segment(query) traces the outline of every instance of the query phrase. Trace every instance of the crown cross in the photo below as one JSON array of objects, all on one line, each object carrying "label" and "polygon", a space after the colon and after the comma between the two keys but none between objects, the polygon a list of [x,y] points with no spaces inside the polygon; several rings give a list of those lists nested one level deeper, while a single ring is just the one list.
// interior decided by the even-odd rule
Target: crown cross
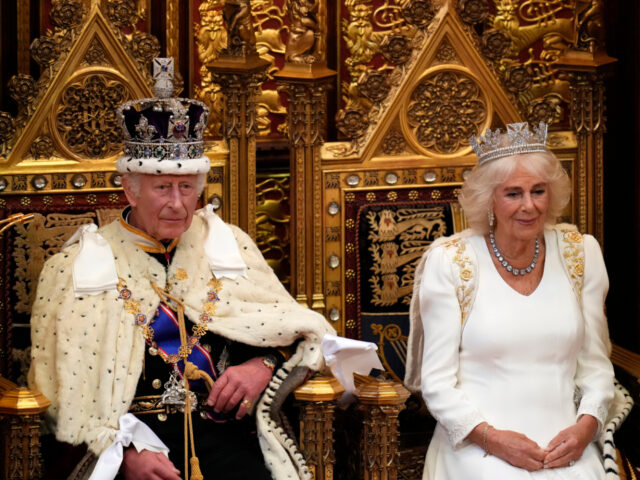
[{"label": "crown cross", "polygon": [[484,136],[478,137],[472,135],[469,141],[474,151],[478,156],[478,164],[480,164],[504,157],[522,153],[544,152],[548,151],[546,144],[548,125],[541,121],[538,126],[533,126],[533,132],[529,127],[527,122],[507,124],[507,130],[503,135],[499,129],[492,131],[488,128]]}]

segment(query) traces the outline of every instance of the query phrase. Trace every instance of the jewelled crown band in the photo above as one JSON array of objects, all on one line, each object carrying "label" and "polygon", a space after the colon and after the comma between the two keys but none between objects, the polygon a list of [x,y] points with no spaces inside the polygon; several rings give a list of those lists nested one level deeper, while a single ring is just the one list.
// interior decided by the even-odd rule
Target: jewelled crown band
[{"label": "jewelled crown band", "polygon": [[501,158],[522,153],[547,152],[546,142],[548,130],[548,125],[541,121],[538,126],[533,126],[533,132],[529,127],[527,122],[508,124],[505,134],[498,129],[494,131],[487,129],[484,136],[476,137],[476,135],[472,135],[469,141],[474,151],[478,157],[478,165]]}]

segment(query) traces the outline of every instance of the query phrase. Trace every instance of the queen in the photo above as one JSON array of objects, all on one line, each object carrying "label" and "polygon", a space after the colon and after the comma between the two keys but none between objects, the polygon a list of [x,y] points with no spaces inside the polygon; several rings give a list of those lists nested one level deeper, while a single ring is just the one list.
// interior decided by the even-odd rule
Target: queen
[{"label": "queen", "polygon": [[507,132],[489,131],[483,137],[470,139],[479,162],[467,178],[459,199],[471,228],[453,236],[437,240],[424,255],[417,270],[411,310],[411,327],[406,384],[422,395],[437,424],[426,458],[423,479],[436,480],[467,479],[567,479],[605,479],[604,463],[594,441],[605,423],[608,407],[614,395],[613,370],[609,357],[610,344],[603,306],[608,287],[608,279],[600,248],[594,237],[579,234],[575,226],[555,223],[570,198],[569,178],[556,157],[546,147],[547,126],[543,123],[532,129],[525,123],[507,125]]}]

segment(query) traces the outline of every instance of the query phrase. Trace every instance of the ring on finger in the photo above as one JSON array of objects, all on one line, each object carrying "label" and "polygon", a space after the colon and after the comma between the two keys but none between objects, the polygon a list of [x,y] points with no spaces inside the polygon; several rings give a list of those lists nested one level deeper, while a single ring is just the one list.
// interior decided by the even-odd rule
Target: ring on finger
[{"label": "ring on finger", "polygon": [[574,460],[570,460],[568,465],[571,467],[575,464],[575,461]]},{"label": "ring on finger", "polygon": [[242,403],[248,411],[249,409],[250,411],[252,404],[252,402],[246,398],[242,401]]}]

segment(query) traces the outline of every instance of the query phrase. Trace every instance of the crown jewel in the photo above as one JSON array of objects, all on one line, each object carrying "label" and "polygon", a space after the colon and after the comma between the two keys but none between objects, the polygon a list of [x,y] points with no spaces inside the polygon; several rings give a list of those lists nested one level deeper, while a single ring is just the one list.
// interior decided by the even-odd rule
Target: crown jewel
[{"label": "crown jewel", "polygon": [[184,174],[203,173],[209,170],[209,160],[204,154],[203,134],[208,122],[209,109],[204,103],[192,99],[171,97],[174,89],[173,84],[174,67],[172,58],[155,58],[153,63],[155,84],[153,90],[157,98],[148,98],[126,102],[117,109],[117,116],[123,130],[124,140],[124,155],[118,159],[117,167],[120,172],[136,172],[154,174]]},{"label": "crown jewel", "polygon": [[487,129],[484,136],[478,137],[472,135],[469,140],[471,146],[478,157],[478,164],[482,164],[496,159],[521,153],[545,152],[548,151],[546,144],[548,125],[541,121],[538,126],[533,126],[533,132],[529,127],[527,122],[507,124],[507,129],[504,134],[498,128],[494,131]]}]

